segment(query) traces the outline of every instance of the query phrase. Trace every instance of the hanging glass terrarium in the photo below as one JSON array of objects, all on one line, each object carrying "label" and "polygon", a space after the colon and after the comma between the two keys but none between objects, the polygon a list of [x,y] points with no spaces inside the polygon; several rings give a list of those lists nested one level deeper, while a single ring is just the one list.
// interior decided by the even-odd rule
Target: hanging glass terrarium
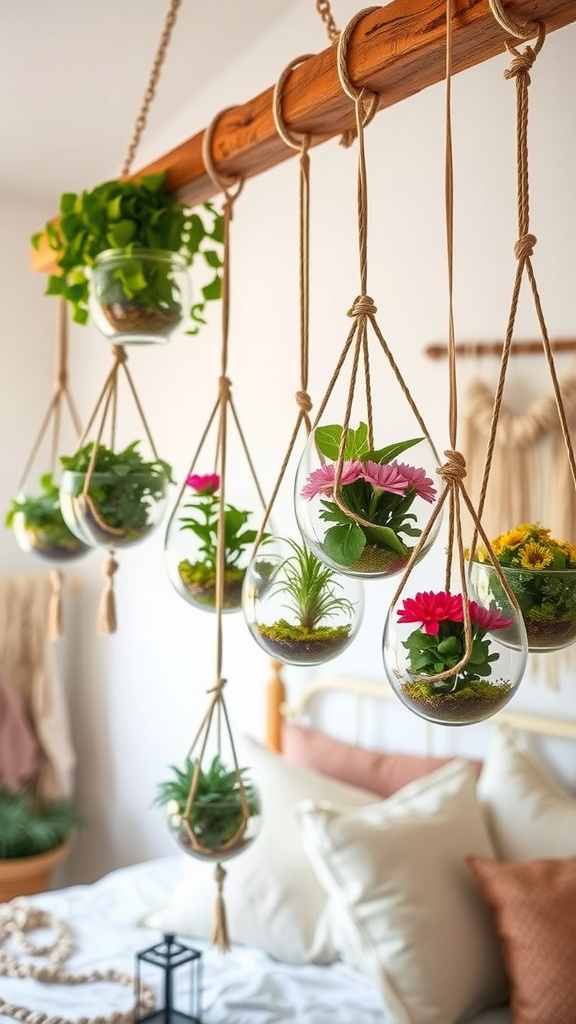
[{"label": "hanging glass terrarium", "polygon": [[301,543],[288,539],[279,542],[283,552],[278,553],[263,546],[251,561],[244,584],[243,609],[252,636],[269,655],[286,663],[300,665],[316,665],[334,658],[348,647],[356,635],[362,620],[364,601],[362,584],[337,574]]},{"label": "hanging glass terrarium", "polygon": [[184,257],[176,252],[151,250],[135,248],[128,251],[113,249],[102,252],[96,257],[90,276],[89,311],[98,329],[114,344],[151,344],[169,340],[188,317],[190,304],[190,290],[188,266]]},{"label": "hanging glass terrarium", "polygon": [[33,554],[44,560],[58,562],[74,561],[91,551],[91,546],[72,531],[64,520],[60,506],[59,487],[55,482],[52,473],[42,474],[38,489],[34,494],[20,494],[12,502],[6,517],[6,525],[12,528],[17,542],[22,551]]}]

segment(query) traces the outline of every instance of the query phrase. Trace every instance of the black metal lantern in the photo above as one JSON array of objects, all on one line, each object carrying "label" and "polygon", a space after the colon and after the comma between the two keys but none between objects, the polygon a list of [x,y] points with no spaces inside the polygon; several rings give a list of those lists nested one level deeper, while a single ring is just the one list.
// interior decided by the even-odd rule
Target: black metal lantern
[{"label": "black metal lantern", "polygon": [[[175,934],[165,933],[163,941],[136,954],[136,964],[135,977],[136,997],[135,1024],[146,1021],[152,1024],[201,1024],[201,999],[202,967],[201,952],[175,941]],[[164,1006],[142,1016],[138,1016],[140,1007],[143,982],[141,975],[142,964],[150,964],[160,968],[164,973],[162,989],[164,1001]],[[190,1013],[174,1007],[174,973],[177,969],[186,965],[190,965],[190,993],[189,997]]]}]

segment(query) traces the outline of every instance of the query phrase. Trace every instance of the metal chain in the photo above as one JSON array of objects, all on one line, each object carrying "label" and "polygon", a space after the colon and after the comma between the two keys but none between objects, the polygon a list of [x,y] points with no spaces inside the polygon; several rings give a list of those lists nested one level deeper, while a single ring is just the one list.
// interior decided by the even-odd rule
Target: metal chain
[{"label": "metal chain", "polygon": [[127,176],[130,172],[142,135],[146,125],[150,107],[155,96],[155,92],[165,58],[181,0],[170,0],[170,7],[165,22],[160,41],[153,63],[148,83],[124,161],[121,172],[122,176]]},{"label": "metal chain", "polygon": [[340,31],[337,27],[334,18],[332,14],[329,0],[316,0],[316,8],[321,18],[325,25],[329,39],[331,43],[336,43],[340,35]]}]

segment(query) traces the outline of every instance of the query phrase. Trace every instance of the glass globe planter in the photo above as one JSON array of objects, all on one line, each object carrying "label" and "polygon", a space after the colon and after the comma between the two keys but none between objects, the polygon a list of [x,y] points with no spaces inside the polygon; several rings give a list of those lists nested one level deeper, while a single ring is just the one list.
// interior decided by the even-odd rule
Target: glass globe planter
[{"label": "glass globe planter", "polygon": [[422,718],[435,723],[450,725],[466,725],[485,720],[505,706],[517,690],[525,669],[527,658],[526,635],[522,618],[507,599],[497,603],[493,601],[469,601],[473,643],[469,660],[459,671],[443,680],[434,680],[429,678],[455,667],[463,657],[465,650],[462,595],[429,591],[416,593],[411,589],[409,598],[402,594],[389,611],[384,629],[383,646],[384,664],[390,684],[403,704]]},{"label": "glass globe planter", "polygon": [[53,522],[38,524],[29,522],[24,512],[18,512],[13,516],[12,527],[17,543],[23,552],[33,554],[47,561],[60,562],[66,562],[75,560],[87,554],[93,548],[76,536],[68,527],[61,517]]},{"label": "glass globe planter", "polygon": [[94,322],[103,335],[116,345],[166,343],[187,317],[190,303],[190,288],[187,263],[182,255],[173,252],[158,250],[135,249],[130,252],[111,248],[100,253],[95,260],[90,280],[89,312]]},{"label": "glass globe planter", "polygon": [[[216,609],[216,575],[220,477],[215,473],[205,474],[192,474],[188,477],[182,495],[169,520],[165,542],[165,561],[168,575],[178,594],[197,609],[214,613]],[[242,591],[246,570],[257,531],[252,527],[255,517],[251,510],[240,509],[227,502],[225,508],[224,588],[223,613],[238,612],[242,606]]]},{"label": "glass globe planter", "polygon": [[168,480],[160,475],[154,476],[151,492],[151,476],[147,473],[129,471],[124,476],[114,473],[96,472],[92,474],[87,495],[83,493],[87,473],[67,470],[62,473],[60,485],[60,507],[66,524],[75,536],[92,547],[124,548],[132,546],[144,540],[161,522],[166,508],[167,488]]},{"label": "glass globe planter", "polygon": [[[559,650],[576,642],[576,567],[556,570],[544,568],[535,570],[501,566],[501,570],[520,607],[525,625],[529,651],[534,653]],[[471,591],[476,599],[483,602],[500,602],[506,597],[505,592],[495,567],[489,562],[470,561],[469,578]]]},{"label": "glass globe planter", "polygon": [[336,573],[304,546],[291,540],[280,540],[274,543],[274,551],[268,550],[266,545],[260,549],[248,567],[243,587],[243,610],[251,634],[262,649],[273,658],[295,665],[317,665],[334,658],[349,646],[356,635],[362,620],[364,605],[363,587],[360,582]]},{"label": "glass globe planter", "polygon": [[[438,493],[437,467],[440,461],[432,446],[423,438],[391,444],[373,451],[369,450],[367,425],[361,422],[356,428],[348,430],[340,489],[340,502],[365,523],[358,523],[341,508],[334,499],[334,482],[342,429],[339,425],[317,426],[310,436],[297,469],[295,488],[295,509],[297,521],[305,543],[321,561],[340,573],[357,578],[376,579],[394,576],[403,570],[429,516]],[[421,559],[432,545],[440,526],[439,516],[421,553]],[[414,453],[403,454],[414,447]]]}]

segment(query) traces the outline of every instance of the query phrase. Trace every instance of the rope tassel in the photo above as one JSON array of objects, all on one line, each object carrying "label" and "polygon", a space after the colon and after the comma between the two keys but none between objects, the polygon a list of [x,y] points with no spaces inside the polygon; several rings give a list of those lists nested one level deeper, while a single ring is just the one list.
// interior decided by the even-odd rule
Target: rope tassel
[{"label": "rope tassel", "polygon": [[214,876],[217,886],[217,893],[215,907],[213,926],[210,938],[211,944],[215,946],[220,952],[228,952],[230,949],[230,943],[227,924],[226,910],[224,901],[223,892],[224,883],[226,876],[226,871],[219,862],[216,864]]},{"label": "rope tassel", "polygon": [[98,619],[98,633],[101,635],[107,635],[115,633],[117,629],[116,609],[114,587],[114,576],[119,566],[111,552],[103,568],[106,579],[105,587],[102,594],[100,603]]}]

